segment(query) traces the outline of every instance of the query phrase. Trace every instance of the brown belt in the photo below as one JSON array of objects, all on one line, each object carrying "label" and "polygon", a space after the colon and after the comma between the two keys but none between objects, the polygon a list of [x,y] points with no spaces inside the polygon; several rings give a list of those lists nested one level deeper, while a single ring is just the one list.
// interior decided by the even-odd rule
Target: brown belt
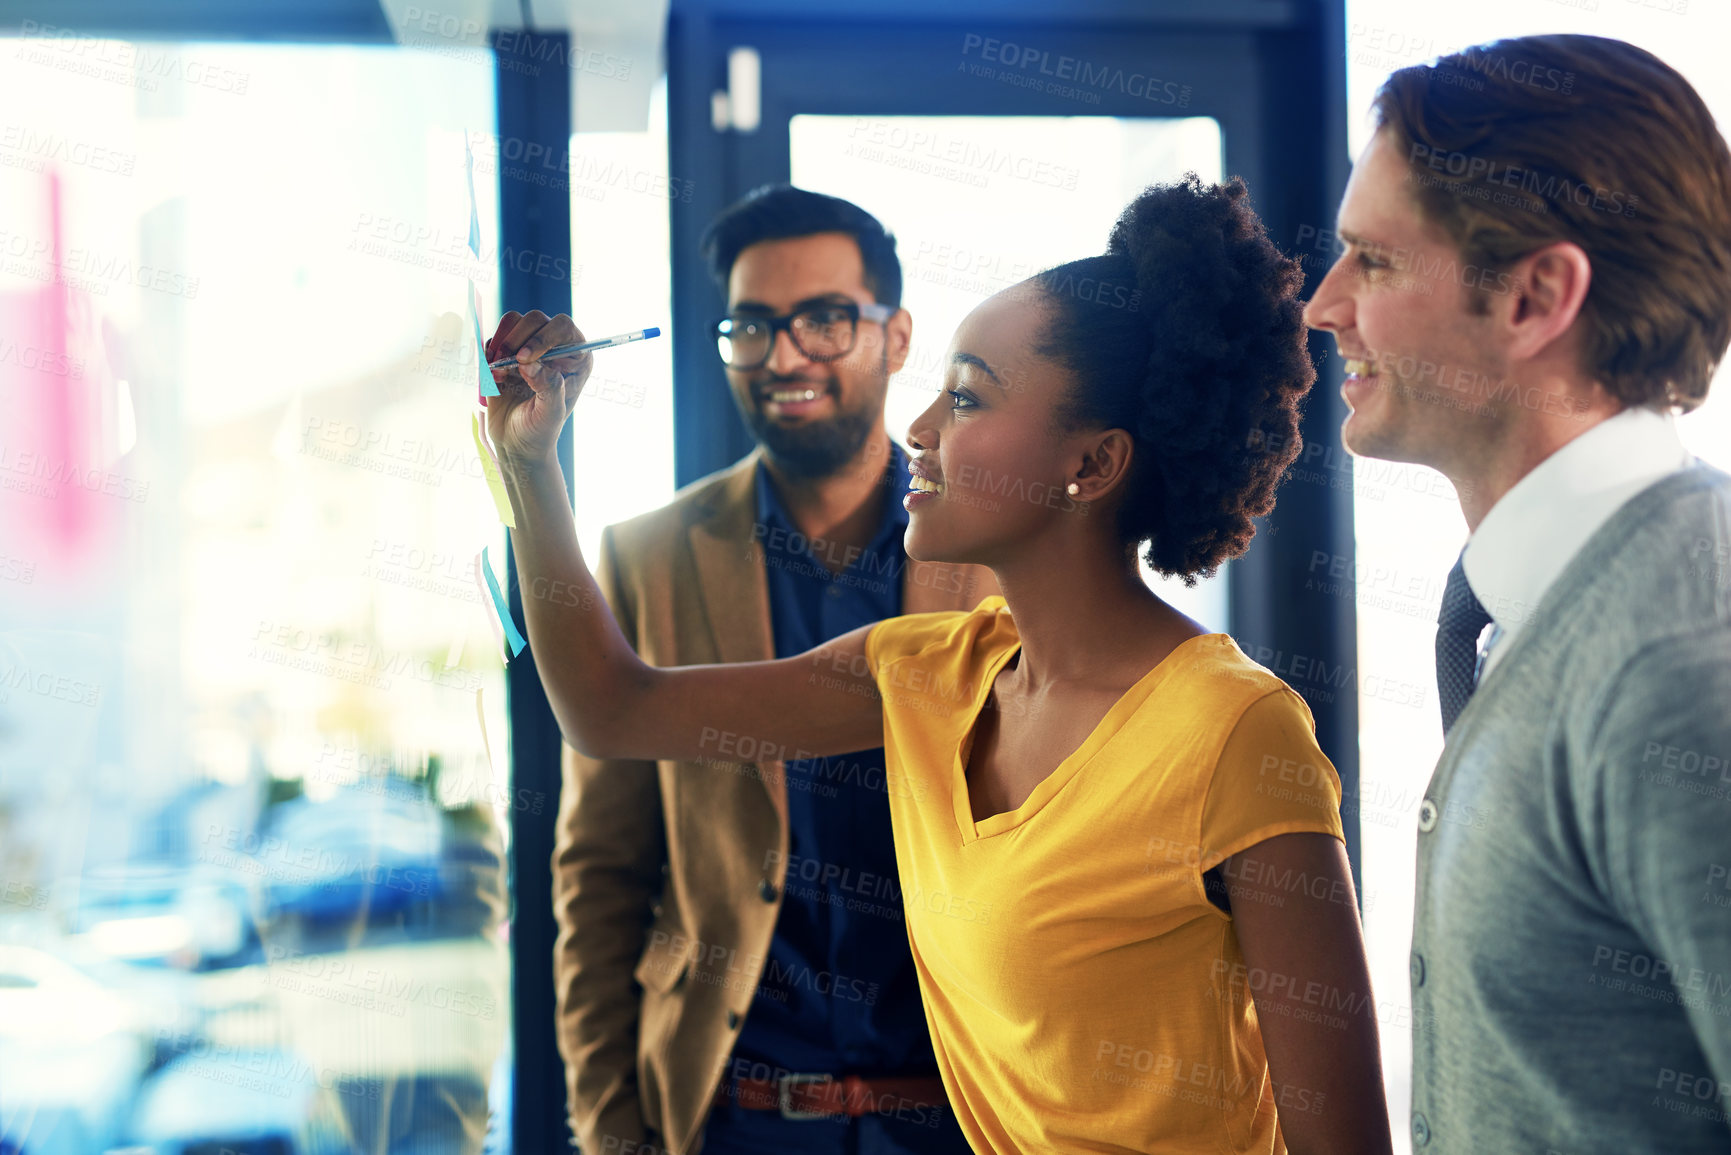
[{"label": "brown belt", "polygon": [[774,1080],[738,1079],[720,1084],[716,1099],[718,1104],[732,1102],[743,1108],[755,1110],[779,1110],[784,1118],[807,1119],[843,1115],[853,1117],[913,1107],[947,1107],[947,1098],[940,1077],[891,1077],[864,1079],[850,1074],[839,1079],[827,1074],[790,1074]]}]

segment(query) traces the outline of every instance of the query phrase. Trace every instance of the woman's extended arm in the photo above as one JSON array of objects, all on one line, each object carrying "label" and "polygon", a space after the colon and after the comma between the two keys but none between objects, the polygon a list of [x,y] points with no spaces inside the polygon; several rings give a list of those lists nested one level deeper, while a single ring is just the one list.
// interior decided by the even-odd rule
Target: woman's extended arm
[{"label": "woman's extended arm", "polygon": [[858,628],[798,657],[773,661],[658,669],[642,662],[621,633],[582,557],[556,451],[558,434],[575,405],[593,361],[589,353],[542,364],[544,350],[585,339],[569,317],[507,313],[487,349],[489,361],[515,353],[523,363],[517,369],[493,371],[502,393],[488,402],[487,420],[516,523],[511,535],[531,647],[555,717],[566,740],[588,757],[769,761],[843,753],[882,744],[882,712],[863,651],[870,626]]},{"label": "woman's extended arm", "polygon": [[1292,833],[1275,836],[1231,857],[1222,864],[1233,920],[1248,973],[1228,978],[1248,984],[1258,1013],[1283,1138],[1292,1155],[1386,1155],[1392,1149],[1379,1053],[1377,1018],[1347,856],[1340,840],[1321,833]]}]

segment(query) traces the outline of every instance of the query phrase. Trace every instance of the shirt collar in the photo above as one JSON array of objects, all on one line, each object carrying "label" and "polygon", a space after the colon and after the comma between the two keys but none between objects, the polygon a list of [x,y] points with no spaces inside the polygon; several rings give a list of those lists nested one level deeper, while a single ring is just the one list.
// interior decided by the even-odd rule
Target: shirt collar
[{"label": "shirt collar", "polygon": [[[882,488],[890,491],[887,495],[879,491],[875,499],[889,502],[885,514],[869,548],[876,551],[891,534],[899,535],[908,526],[909,514],[899,497],[907,475],[907,455],[892,437],[890,441],[890,454],[882,476]],[[756,517],[759,525],[767,526],[773,523],[791,531],[794,526],[770,479],[764,463],[760,460],[755,471]]]},{"label": "shirt collar", "polygon": [[1487,513],[1467,543],[1462,562],[1470,587],[1498,626],[1508,631],[1527,621],[1548,589],[1587,541],[1630,498],[1663,477],[1690,464],[1692,459],[1679,438],[1673,416],[1642,406],[1630,406],[1566,443],[1519,480]]}]

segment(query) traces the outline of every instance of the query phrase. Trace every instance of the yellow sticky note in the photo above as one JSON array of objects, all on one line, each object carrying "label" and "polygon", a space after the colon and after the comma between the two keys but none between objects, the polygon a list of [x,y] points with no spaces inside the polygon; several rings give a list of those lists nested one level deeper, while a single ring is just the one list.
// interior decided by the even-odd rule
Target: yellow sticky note
[{"label": "yellow sticky note", "polygon": [[503,524],[508,527],[515,528],[514,516],[498,467],[482,440],[478,414],[472,414],[472,432],[477,452],[480,458],[486,481]]},{"label": "yellow sticky note", "polygon": [[477,687],[476,698],[476,707],[482,740],[490,775],[496,773],[493,769],[485,721],[481,689]]}]

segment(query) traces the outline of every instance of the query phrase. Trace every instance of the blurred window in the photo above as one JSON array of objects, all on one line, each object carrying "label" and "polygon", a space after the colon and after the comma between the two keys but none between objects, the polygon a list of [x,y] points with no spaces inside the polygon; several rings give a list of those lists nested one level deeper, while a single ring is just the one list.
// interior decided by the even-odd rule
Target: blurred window
[{"label": "blurred window", "polygon": [[[480,1151],[508,1066],[509,993],[504,858],[512,811],[549,814],[556,798],[512,796],[501,654],[475,560],[483,547],[502,583],[504,538],[471,432],[479,379],[467,299],[474,282],[483,330],[499,314],[493,58],[482,50],[123,43],[30,24],[35,36],[0,44],[0,400],[0,947],[44,961],[0,978],[8,992],[64,963],[89,980],[44,979],[33,1006],[76,1030],[0,1015],[0,1149],[86,1154],[131,1143],[159,1150]],[[465,142],[474,150],[479,254],[470,252]]]}]

